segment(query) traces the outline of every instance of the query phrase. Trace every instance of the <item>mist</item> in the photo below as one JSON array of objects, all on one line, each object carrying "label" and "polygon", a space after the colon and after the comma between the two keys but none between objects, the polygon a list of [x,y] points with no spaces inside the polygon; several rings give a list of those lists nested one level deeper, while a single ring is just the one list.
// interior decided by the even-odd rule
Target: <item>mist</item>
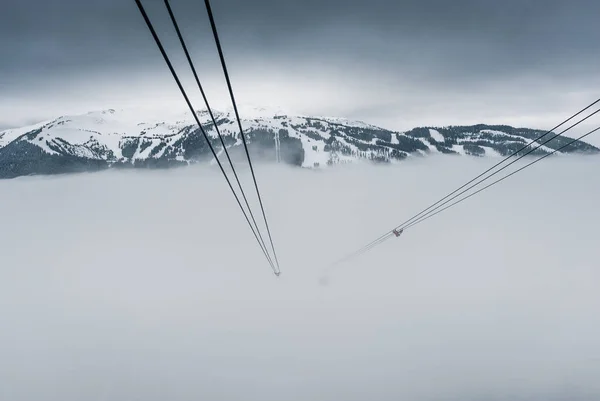
[{"label": "mist", "polygon": [[[220,173],[212,167],[192,167],[161,171],[121,171],[46,177],[25,177],[0,182],[2,212],[0,236],[0,399],[13,401],[54,400],[398,400],[597,400],[600,396],[599,256],[600,188],[598,157],[549,157],[492,188],[382,244],[360,258],[330,270],[331,263],[381,235],[492,165],[497,160],[435,157],[387,166],[352,165],[317,171],[263,164],[255,168],[283,274],[274,277]],[[248,170],[240,172],[249,197],[256,200]]]}]

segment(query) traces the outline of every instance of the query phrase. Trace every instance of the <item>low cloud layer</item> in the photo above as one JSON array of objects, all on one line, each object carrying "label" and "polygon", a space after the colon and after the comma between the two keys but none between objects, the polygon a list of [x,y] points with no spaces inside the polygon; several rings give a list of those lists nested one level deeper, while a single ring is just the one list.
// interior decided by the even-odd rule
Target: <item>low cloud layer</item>
[{"label": "low cloud layer", "polygon": [[[326,270],[330,262],[368,242],[488,167],[493,162],[440,157],[388,167],[349,166],[320,172],[261,165],[256,168],[283,271],[277,280],[270,271],[219,173],[200,168],[160,171],[111,172],[57,177],[23,178],[1,182],[3,197],[2,264],[0,268],[0,314],[4,319],[0,335],[0,398],[14,401],[99,399],[210,400],[367,400],[594,400],[599,398],[600,338],[597,255],[600,184],[589,172],[600,167],[594,158],[552,158],[518,174],[499,185],[381,245],[358,260],[334,270]],[[247,170],[241,176],[250,184]]]}]

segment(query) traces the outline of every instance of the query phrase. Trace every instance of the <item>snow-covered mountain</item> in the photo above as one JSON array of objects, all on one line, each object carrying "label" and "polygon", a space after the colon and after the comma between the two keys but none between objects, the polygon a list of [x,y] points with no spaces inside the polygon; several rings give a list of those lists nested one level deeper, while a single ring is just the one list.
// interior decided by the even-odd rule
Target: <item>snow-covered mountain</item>
[{"label": "snow-covered mountain", "polygon": [[[0,132],[0,179],[32,174],[47,174],[96,170],[112,167],[149,167],[158,168],[200,162],[214,162],[208,146],[190,113],[173,116],[147,118],[130,111],[109,109],[75,116],[65,116],[34,125]],[[430,155],[435,153],[495,157],[506,156],[545,132],[540,130],[487,125],[414,128],[405,132],[396,132],[361,122],[341,118],[298,116],[265,109],[254,108],[241,110],[242,123],[252,157],[258,159],[277,161],[304,167],[317,168],[364,159],[379,162],[392,163],[410,157]],[[243,146],[233,111],[221,112],[214,111],[218,127],[233,158],[243,157]],[[200,120],[220,157],[224,151],[207,111],[198,111]],[[600,153],[598,148],[580,141],[564,149],[561,153]],[[534,154],[547,153],[566,143],[571,138],[559,137],[539,149]]]}]

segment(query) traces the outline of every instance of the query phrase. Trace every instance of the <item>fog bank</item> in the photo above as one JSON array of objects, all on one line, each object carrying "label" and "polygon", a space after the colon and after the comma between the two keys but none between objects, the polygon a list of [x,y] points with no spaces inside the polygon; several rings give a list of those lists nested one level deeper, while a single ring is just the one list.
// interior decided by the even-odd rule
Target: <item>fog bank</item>
[{"label": "fog bank", "polygon": [[[319,281],[329,263],[367,243],[477,175],[498,160],[434,157],[392,166],[350,166],[321,171],[262,165],[255,167],[283,272],[279,280],[272,274],[219,171],[196,167],[164,171],[120,171],[52,177],[25,177],[0,183],[1,203],[0,258],[0,399],[13,401],[54,400],[372,400],[597,400],[600,396],[600,297],[599,284],[600,158],[552,157],[410,230],[332,272],[326,285]],[[242,172],[250,197],[255,200],[248,171]]]}]

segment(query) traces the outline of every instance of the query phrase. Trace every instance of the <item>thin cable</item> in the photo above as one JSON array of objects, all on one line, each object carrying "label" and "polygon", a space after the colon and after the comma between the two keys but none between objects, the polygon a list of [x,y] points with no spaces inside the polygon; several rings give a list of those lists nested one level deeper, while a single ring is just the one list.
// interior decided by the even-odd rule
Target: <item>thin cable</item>
[{"label": "thin cable", "polygon": [[[475,183],[434,208],[424,215],[425,216],[434,212],[438,209],[447,204],[461,195],[467,192],[484,181],[492,177],[500,172],[536,150],[542,146],[560,136],[574,127],[596,114],[600,112],[600,108],[586,117],[580,120],[564,130],[554,137],[547,140],[541,143],[500,169],[496,171],[487,177]],[[406,225],[402,227],[405,228],[410,225]]]},{"label": "thin cable", "polygon": [[508,156],[476,177],[474,178],[443,198],[438,201],[403,223],[395,228],[399,228],[411,222],[416,218],[424,213],[433,207],[465,187],[492,170],[507,161],[507,160],[521,152],[527,148],[533,143],[538,141],[551,133],[556,129],[563,125],[596,104],[600,102],[600,98],[595,101],[567,119],[562,122],[553,128],[549,130],[542,135],[534,139],[518,150]]},{"label": "thin cable", "polygon": [[368,245],[340,259],[332,264],[331,266],[335,266],[352,259],[357,257],[365,253],[374,247],[393,237],[394,235],[393,233],[389,232],[378,239],[374,241]]},{"label": "thin cable", "polygon": [[205,0],[205,4],[209,18],[215,41],[218,51],[221,63],[226,80],[229,92],[240,131],[252,176],[256,190],[269,238],[277,266],[279,270],[279,262],[276,253],[264,208],[262,200],[257,182],[246,141],[233,92],[222,49],[218,35],[217,30],[209,0]]},{"label": "thin cable", "polygon": [[435,212],[435,213],[424,216],[420,219],[412,223],[405,228],[406,229],[413,227],[418,224],[423,222],[436,215],[460,203],[473,196],[498,183],[513,175],[522,170],[550,156],[568,146],[586,137],[599,130],[600,130],[600,127],[598,127],[593,130],[573,140],[552,152],[545,155],[531,162],[509,174],[506,176],[499,179],[469,195],[449,205],[442,209]]},{"label": "thin cable", "polygon": [[[438,201],[410,219],[356,251],[349,255],[334,263],[334,265],[338,264],[342,262],[361,255],[390,238],[392,238],[392,233],[396,230],[403,230],[407,227],[419,216],[450,196],[474,181],[513,156],[529,146],[533,142],[537,141],[547,135],[555,129],[556,127],[535,139],[500,162],[490,168],[464,185]],[[499,170],[481,180],[452,198],[431,210],[427,214],[431,213],[482,182],[490,178],[543,145],[560,136],[565,132],[596,114],[600,111],[600,109],[582,119],[548,140],[547,140]],[[591,107],[600,101],[600,98],[594,102],[558,125],[558,127],[564,124]]]},{"label": "thin cable", "polygon": [[141,0],[135,0],[136,3],[156,43],[184,98],[198,125],[216,161],[227,182],[230,189],[233,193],[236,200],[258,243],[270,264],[272,268],[275,272],[275,268],[269,258],[268,254],[262,245],[240,201],[238,196],[234,190],[232,185],[206,133],[203,128],[185,91],[179,79],[159,38],[154,29],[152,24],[141,3]]},{"label": "thin cable", "polygon": [[[525,149],[535,142],[550,134],[553,131],[582,113],[596,104],[600,102],[600,98],[595,101],[562,122],[542,135],[534,139],[524,146],[497,163],[455,190],[404,222],[394,228],[396,230],[401,229],[406,226],[443,201],[491,171],[505,162],[509,159]],[[361,254],[371,249],[375,246],[389,238],[388,236],[394,231],[390,230],[352,254]],[[494,175],[494,173],[483,180],[482,182]]]},{"label": "thin cable", "polygon": [[[169,0],[164,0],[165,5],[187,59],[189,65],[191,69],[198,87],[200,91],[205,104],[218,136],[238,186],[255,228],[257,232],[263,247],[267,248],[248,201],[230,156],[223,138],[218,127],[216,120],[213,114],[203,88],[201,84],[195,67],[190,55],[186,44],[181,32],[175,16],[170,5]],[[270,255],[268,259],[272,262]]]}]

